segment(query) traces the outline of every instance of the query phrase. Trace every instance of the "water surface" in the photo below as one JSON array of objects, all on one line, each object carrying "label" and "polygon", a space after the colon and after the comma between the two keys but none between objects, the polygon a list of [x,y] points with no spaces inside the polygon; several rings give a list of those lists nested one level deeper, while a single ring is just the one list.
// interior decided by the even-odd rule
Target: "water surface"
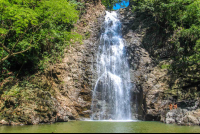
[{"label": "water surface", "polygon": [[49,124],[34,125],[28,126],[0,126],[0,133],[53,133],[51,132],[58,133],[199,133],[200,131],[200,127],[198,126],[185,126],[171,125],[158,122],[136,121],[138,122],[122,122],[102,121],[72,121],[70,122],[61,123]]}]

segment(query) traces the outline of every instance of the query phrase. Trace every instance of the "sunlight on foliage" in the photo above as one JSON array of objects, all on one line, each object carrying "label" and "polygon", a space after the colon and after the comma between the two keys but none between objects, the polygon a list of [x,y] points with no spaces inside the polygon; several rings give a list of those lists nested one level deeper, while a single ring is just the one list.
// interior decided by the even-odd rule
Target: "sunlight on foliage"
[{"label": "sunlight on foliage", "polygon": [[4,70],[12,68],[19,68],[24,65],[31,65],[33,70],[28,71],[33,71],[34,69],[38,69],[38,65],[40,66],[39,68],[43,68],[40,60],[51,58],[48,61],[54,63],[62,57],[64,49],[71,41],[81,41],[82,39],[81,35],[70,31],[74,28],[73,24],[75,24],[79,18],[79,12],[77,9],[84,5],[74,1],[62,0],[14,0],[10,1],[6,0],[0,0],[0,35],[0,61],[3,66]]}]

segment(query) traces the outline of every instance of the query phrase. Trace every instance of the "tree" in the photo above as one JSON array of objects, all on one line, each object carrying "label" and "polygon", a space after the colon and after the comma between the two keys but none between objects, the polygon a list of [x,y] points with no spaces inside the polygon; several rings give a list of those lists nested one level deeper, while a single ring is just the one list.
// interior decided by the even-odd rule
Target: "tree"
[{"label": "tree", "polygon": [[79,13],[76,9],[77,5],[66,0],[14,0],[10,1],[6,0],[1,0],[0,3],[0,50],[0,58],[1,70],[10,68],[12,66],[20,66],[28,62],[36,66],[45,54],[49,56],[56,51],[58,52],[69,40],[77,35],[71,32],[73,25],[77,21],[79,17]]}]

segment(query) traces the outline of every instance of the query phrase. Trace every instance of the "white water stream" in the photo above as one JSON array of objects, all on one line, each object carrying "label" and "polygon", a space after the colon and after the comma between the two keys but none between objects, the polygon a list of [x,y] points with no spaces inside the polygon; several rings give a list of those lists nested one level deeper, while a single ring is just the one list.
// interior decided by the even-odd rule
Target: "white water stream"
[{"label": "white water stream", "polygon": [[121,36],[121,23],[117,16],[117,13],[113,11],[114,12],[106,12],[105,20],[104,25],[104,31],[101,35],[100,40],[97,57],[97,66],[98,78],[95,85],[93,90],[92,107],[92,111],[91,120],[127,120],[131,120],[130,94],[130,77],[128,64],[126,58],[126,52],[124,47],[126,42]]}]

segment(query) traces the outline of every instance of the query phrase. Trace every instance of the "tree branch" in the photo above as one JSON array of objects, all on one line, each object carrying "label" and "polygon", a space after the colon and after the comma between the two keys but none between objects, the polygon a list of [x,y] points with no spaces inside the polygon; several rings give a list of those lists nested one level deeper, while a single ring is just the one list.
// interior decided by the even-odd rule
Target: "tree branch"
[{"label": "tree branch", "polygon": [[[27,31],[26,29],[25,31],[19,38],[15,44],[12,49],[12,51],[9,50],[4,44],[0,42],[0,44],[7,53],[9,53],[7,56],[1,59],[0,64],[1,64],[6,60],[12,56],[23,53],[27,51],[33,47],[31,46],[30,46],[26,49],[22,51],[14,53],[13,54],[13,50],[19,42],[22,37],[24,37],[24,36]],[[34,33],[38,31],[44,23],[42,23],[35,31]],[[32,38],[29,44],[31,44],[33,41],[33,35]],[[33,26],[33,27],[28,30],[30,30],[36,26]]]},{"label": "tree branch", "polygon": [[0,42],[0,44],[6,52],[10,54],[12,52],[5,46],[3,46],[5,45]]},{"label": "tree branch", "polygon": [[26,29],[24,32],[19,38],[13,47],[11,51],[12,53],[14,49],[19,42],[22,37],[24,37],[24,36],[27,31]]}]

